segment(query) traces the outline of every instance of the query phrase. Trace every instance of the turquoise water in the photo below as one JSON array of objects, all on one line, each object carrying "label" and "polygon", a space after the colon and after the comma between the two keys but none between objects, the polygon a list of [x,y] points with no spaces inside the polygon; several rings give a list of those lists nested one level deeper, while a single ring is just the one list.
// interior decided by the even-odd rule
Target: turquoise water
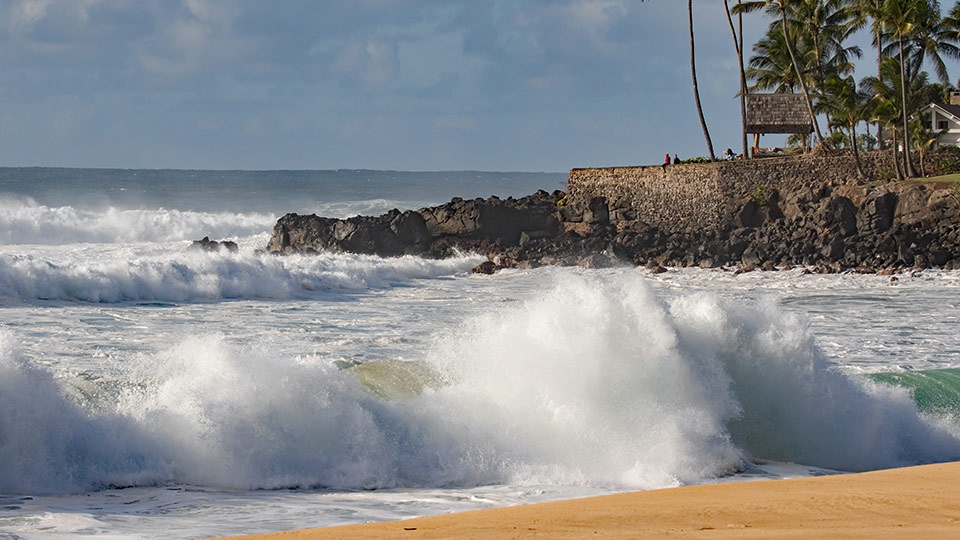
[{"label": "turquoise water", "polygon": [[870,374],[870,378],[876,381],[909,389],[914,400],[921,410],[932,413],[960,416],[960,369],[953,368],[918,371],[904,371]]}]

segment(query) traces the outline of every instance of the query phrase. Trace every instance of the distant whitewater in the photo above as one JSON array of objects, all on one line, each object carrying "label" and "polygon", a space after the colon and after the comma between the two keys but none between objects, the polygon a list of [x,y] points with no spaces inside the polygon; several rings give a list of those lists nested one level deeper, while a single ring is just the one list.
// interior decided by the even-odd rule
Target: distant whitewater
[{"label": "distant whitewater", "polygon": [[[470,254],[444,260],[330,254],[278,257],[260,252],[277,217],[285,211],[349,214],[435,204],[451,191],[510,196],[559,187],[564,175],[480,173],[101,171],[62,169],[0,169],[0,478],[0,534],[37,539],[110,535],[125,538],[190,538],[366,521],[623,491],[738,479],[824,474],[960,459],[960,409],[949,399],[924,400],[916,388],[936,382],[958,391],[950,376],[960,367],[960,339],[955,332],[960,273],[934,272],[890,278],[856,275],[816,276],[796,271],[742,274],[692,269],[650,276],[642,269],[545,268],[480,276],[469,272],[481,259]],[[238,253],[191,250],[190,241],[204,236],[238,241]]]}]

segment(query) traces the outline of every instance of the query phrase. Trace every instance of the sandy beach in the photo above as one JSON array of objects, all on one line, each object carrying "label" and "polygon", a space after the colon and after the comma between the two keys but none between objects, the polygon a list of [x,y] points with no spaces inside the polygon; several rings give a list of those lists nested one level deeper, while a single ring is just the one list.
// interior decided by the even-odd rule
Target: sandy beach
[{"label": "sandy beach", "polygon": [[247,536],[241,538],[297,540],[319,538],[513,538],[522,537],[571,538],[596,537],[612,538],[685,537],[720,538],[792,538],[796,537],[839,538],[960,538],[960,463],[946,463],[863,473],[812,478],[703,485],[417,518],[406,520]]}]

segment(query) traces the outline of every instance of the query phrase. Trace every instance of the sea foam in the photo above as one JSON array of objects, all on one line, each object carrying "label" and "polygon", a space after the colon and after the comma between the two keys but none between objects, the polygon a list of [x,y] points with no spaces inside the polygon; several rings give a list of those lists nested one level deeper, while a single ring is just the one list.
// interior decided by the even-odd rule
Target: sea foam
[{"label": "sea foam", "polygon": [[272,229],[277,217],[268,214],[210,213],[169,209],[124,209],[113,207],[102,209],[81,208],[70,206],[50,207],[38,204],[29,198],[0,197],[0,245],[64,245],[76,243],[106,243],[163,242],[200,239],[205,236],[215,239],[243,237],[263,233]]},{"label": "sea foam", "polygon": [[27,254],[12,249],[0,254],[0,299],[23,301],[52,300],[108,303],[154,301],[177,302],[251,298],[262,299],[306,298],[318,292],[334,290],[361,290],[384,287],[417,279],[466,273],[483,259],[472,255],[441,260],[430,260],[408,256],[388,259],[354,254],[330,254],[279,257],[257,253],[249,247],[238,253],[205,251],[188,249],[189,244],[177,243],[161,246],[150,246],[149,250],[107,245],[76,246],[43,250],[34,248]]},{"label": "sea foam", "polygon": [[119,360],[107,376],[51,371],[18,352],[14,332],[0,330],[0,492],[31,493],[93,489],[104,486],[172,483],[235,488],[327,487],[346,488],[467,486],[501,484],[610,486],[635,489],[705,482],[738,470],[748,458],[766,458],[848,470],[862,470],[960,458],[957,425],[923,417],[904,391],[859,380],[834,369],[821,354],[803,321],[770,303],[734,303],[703,294],[658,296],[637,272],[613,276],[564,274],[532,300],[503,305],[440,332],[421,361],[436,378],[418,394],[388,400],[364,388],[352,369],[340,369],[331,359],[312,355],[290,357],[276,354],[269,343],[239,345],[219,334],[192,335],[162,350]]}]

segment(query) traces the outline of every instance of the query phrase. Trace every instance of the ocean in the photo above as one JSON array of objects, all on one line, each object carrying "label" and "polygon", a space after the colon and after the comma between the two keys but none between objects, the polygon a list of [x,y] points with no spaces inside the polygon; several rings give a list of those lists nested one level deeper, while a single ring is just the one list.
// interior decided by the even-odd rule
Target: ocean
[{"label": "ocean", "polygon": [[[960,273],[929,270],[893,276],[804,274],[802,269],[736,274],[728,269],[680,269],[652,275],[642,268],[505,270],[491,276],[470,273],[484,259],[468,252],[447,261],[334,254],[275,256],[263,253],[276,219],[288,212],[344,217],[424,207],[461,197],[515,196],[566,188],[564,173],[333,171],[221,171],[0,168],[0,538],[196,538],[356,523],[681,485],[841,473],[960,459]],[[192,240],[235,240],[238,252],[192,250]]]}]

